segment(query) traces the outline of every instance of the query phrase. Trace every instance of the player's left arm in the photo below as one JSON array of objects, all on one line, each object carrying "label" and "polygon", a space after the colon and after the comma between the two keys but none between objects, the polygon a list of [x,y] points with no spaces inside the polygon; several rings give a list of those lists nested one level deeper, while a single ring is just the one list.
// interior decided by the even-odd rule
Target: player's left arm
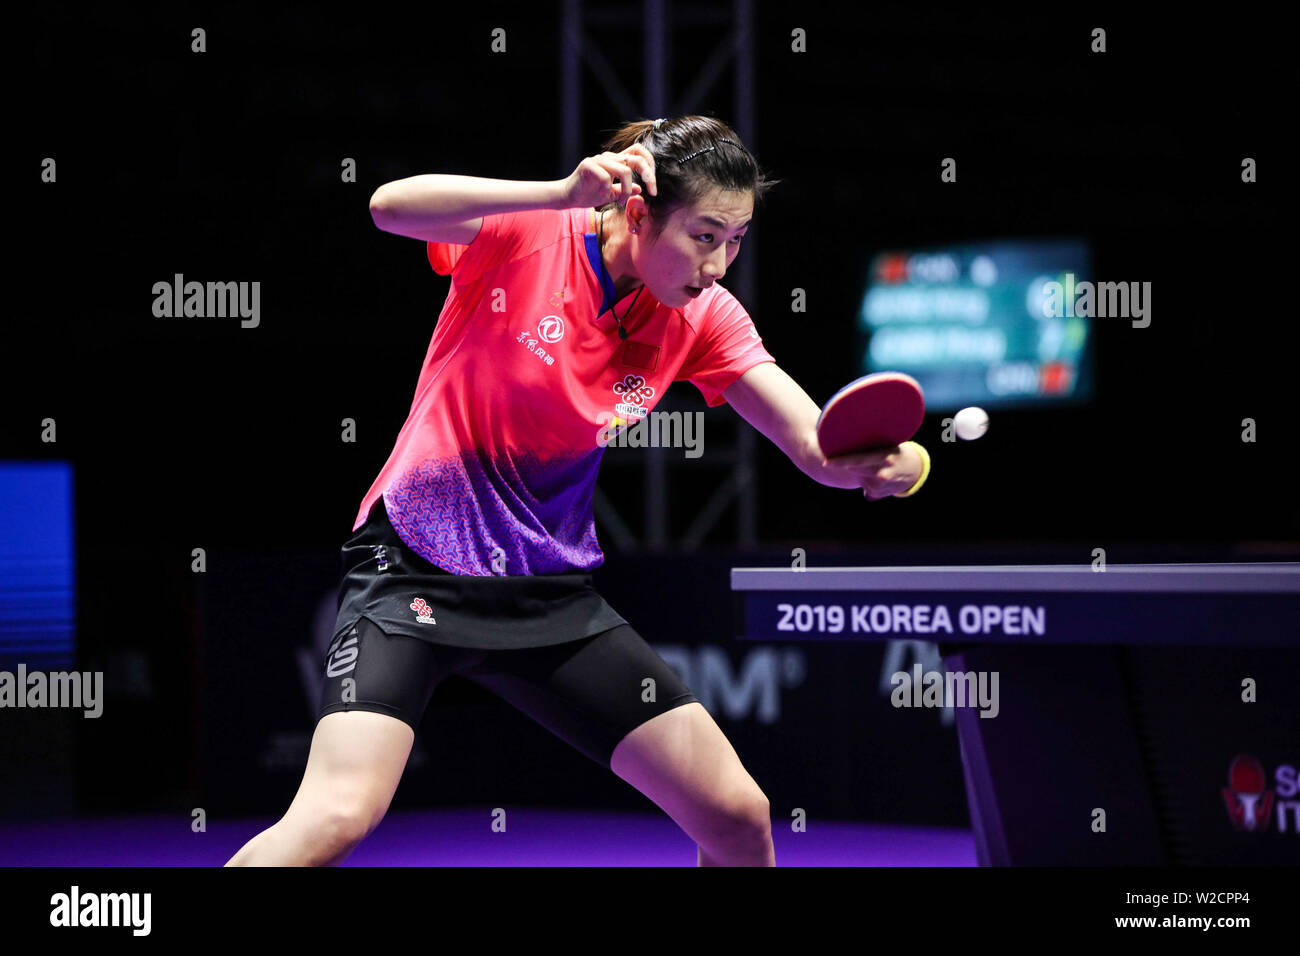
[{"label": "player's left arm", "polygon": [[909,444],[828,459],[822,454],[816,435],[816,425],[820,409],[800,386],[774,362],[763,362],[748,370],[723,392],[724,397],[743,418],[781,449],[800,470],[819,483],[836,488],[862,488],[865,496],[874,500],[909,490],[921,476],[923,465],[920,454]]}]

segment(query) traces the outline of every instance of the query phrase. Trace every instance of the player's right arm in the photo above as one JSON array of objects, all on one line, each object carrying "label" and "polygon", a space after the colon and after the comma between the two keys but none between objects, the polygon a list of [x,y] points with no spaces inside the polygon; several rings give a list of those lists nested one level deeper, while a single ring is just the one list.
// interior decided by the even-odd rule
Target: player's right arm
[{"label": "player's right arm", "polygon": [[559,208],[563,181],[545,182],[512,181],[444,174],[423,174],[382,184],[371,196],[369,208],[376,226],[384,231],[421,240],[457,244],[470,244],[477,235],[485,215],[543,208]]},{"label": "player's right arm", "polygon": [[[580,206],[595,206],[641,192],[633,171],[638,172],[652,194],[656,192],[652,156],[639,143],[621,154],[607,153],[583,159],[570,177],[562,180],[540,182],[501,180],[446,174],[423,174],[382,184],[371,196],[369,207],[376,226],[385,231],[426,241],[469,245],[479,232],[483,216],[536,209],[565,209]],[[631,190],[625,190],[623,183],[631,183]]]},{"label": "player's right arm", "polygon": [[838,488],[862,488],[865,497],[874,500],[905,491],[919,481],[924,464],[920,455],[910,443],[869,452],[843,455],[828,460],[821,450],[815,430],[820,410],[804,390],[774,362],[765,362],[752,367],[724,391],[724,396],[737,412],[785,453],[798,468],[821,484]]}]

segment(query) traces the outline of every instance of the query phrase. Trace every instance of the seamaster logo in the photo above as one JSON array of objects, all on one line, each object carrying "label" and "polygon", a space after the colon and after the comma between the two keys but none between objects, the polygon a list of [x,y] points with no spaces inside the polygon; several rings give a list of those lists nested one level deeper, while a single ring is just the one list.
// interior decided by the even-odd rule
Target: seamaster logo
[{"label": "seamaster logo", "polygon": [[1239,754],[1231,762],[1228,775],[1228,786],[1221,791],[1229,817],[1235,829],[1260,832],[1267,830],[1270,824],[1274,793],[1266,786],[1264,770],[1258,759],[1251,755]]}]

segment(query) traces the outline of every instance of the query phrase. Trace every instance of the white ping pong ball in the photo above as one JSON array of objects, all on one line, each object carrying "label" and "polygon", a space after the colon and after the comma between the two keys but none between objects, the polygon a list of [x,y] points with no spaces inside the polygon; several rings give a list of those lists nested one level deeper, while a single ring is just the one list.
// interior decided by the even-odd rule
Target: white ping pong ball
[{"label": "white ping pong ball", "polygon": [[954,418],[954,425],[957,436],[964,440],[974,440],[984,435],[988,428],[989,422],[988,415],[983,409],[976,407],[967,407],[957,412]]}]

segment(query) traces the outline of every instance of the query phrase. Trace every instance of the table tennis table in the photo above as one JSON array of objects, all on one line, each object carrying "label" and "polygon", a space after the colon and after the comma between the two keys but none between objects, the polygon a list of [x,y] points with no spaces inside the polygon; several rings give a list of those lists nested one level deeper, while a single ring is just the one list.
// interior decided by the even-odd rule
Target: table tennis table
[{"label": "table tennis table", "polygon": [[[945,671],[935,677],[911,674],[911,688],[946,681],[937,691],[972,698],[955,712],[966,792],[980,865],[1161,865],[1199,859],[1184,846],[1205,829],[1205,792],[1217,800],[1223,780],[1185,782],[1182,769],[1159,765],[1150,737],[1178,726],[1213,737],[1212,713],[1231,706],[1237,675],[1224,675],[1223,700],[1181,700],[1161,684],[1148,658],[1145,674],[1125,656],[1124,648],[1150,647],[1185,649],[1228,648],[1234,661],[1269,652],[1268,669],[1300,659],[1300,568],[1300,563],[1281,563],[915,567],[732,568],[738,639],[753,641],[927,641],[938,645]],[[1291,749],[1299,696],[1293,683],[1284,696],[1271,686],[1265,721],[1250,726],[1289,736],[1255,744]],[[998,693],[998,708],[974,706],[979,674]],[[1287,828],[1286,803],[1279,798],[1277,828]],[[1143,720],[1152,707],[1166,719]],[[1295,803],[1295,829],[1300,829],[1300,800]]]}]

